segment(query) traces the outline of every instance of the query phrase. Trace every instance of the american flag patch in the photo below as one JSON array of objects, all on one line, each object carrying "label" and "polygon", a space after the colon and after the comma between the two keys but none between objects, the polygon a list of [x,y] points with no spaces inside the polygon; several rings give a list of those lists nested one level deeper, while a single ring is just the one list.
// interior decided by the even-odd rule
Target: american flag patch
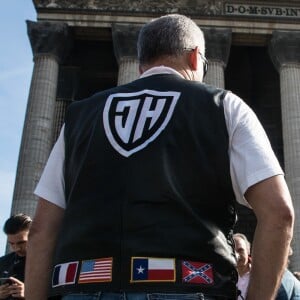
[{"label": "american flag patch", "polygon": [[109,258],[105,258],[89,260],[82,261],[81,268],[78,281],[79,284],[86,283],[104,282],[108,282],[112,281],[112,266],[113,260],[110,256]]},{"label": "american flag patch", "polygon": [[182,261],[182,282],[185,283],[209,284],[213,284],[214,282],[213,272],[213,268],[212,264],[200,262],[186,261]]}]

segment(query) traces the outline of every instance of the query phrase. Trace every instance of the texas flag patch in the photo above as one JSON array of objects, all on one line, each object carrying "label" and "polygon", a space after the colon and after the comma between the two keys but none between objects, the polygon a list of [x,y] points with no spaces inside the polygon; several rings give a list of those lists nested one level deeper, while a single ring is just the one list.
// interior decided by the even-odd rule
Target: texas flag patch
[{"label": "texas flag patch", "polygon": [[207,284],[212,285],[214,282],[213,272],[213,268],[212,264],[199,262],[189,261],[182,261],[182,282],[185,283]]},{"label": "texas flag patch", "polygon": [[154,258],[140,257],[132,258],[131,267],[131,282],[175,282],[175,259],[169,258]]},{"label": "texas flag patch", "polygon": [[56,265],[54,268],[52,279],[52,287],[56,287],[58,286],[65,285],[74,284],[77,272],[78,265],[78,261],[76,262],[70,262],[62,264]]}]

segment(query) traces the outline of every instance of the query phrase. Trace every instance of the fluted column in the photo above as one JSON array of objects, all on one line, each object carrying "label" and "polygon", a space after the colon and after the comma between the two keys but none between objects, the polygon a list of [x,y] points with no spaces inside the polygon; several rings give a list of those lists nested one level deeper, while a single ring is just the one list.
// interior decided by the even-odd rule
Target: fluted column
[{"label": "fluted column", "polygon": [[63,124],[65,119],[65,114],[68,106],[76,99],[78,99],[78,92],[80,84],[79,79],[80,67],[76,66],[61,66],[59,72],[58,82],[57,89],[55,107],[54,113],[53,128],[53,133],[52,142],[54,143],[57,139],[60,133]]},{"label": "fluted column", "polygon": [[55,104],[54,112],[53,127],[52,133],[52,137],[51,141],[56,141],[60,133],[62,126],[64,122],[65,115],[68,105],[72,102],[58,99]]},{"label": "fluted column", "polygon": [[117,59],[119,65],[118,80],[118,85],[124,84],[136,79],[139,77],[138,63],[137,54],[137,42],[138,34],[140,27],[135,25],[129,24],[113,24],[112,29],[112,33],[114,48],[115,55]]},{"label": "fluted column", "polygon": [[231,43],[231,29],[225,29],[205,28],[201,30],[203,30],[205,37],[206,52],[206,56],[209,62],[209,67],[208,72],[205,78],[204,77],[204,82],[213,85],[217,87],[224,88],[225,84],[224,70],[227,64],[230,51]]},{"label": "fluted column", "polygon": [[281,106],[282,116],[282,127],[284,147],[284,161],[286,178],[293,200],[295,209],[296,219],[293,244],[292,245],[294,253],[291,259],[291,268],[295,270],[300,270],[300,31],[296,32],[275,31],[270,42],[269,51],[272,60],[280,75]]},{"label": "fluted column", "polygon": [[69,34],[69,29],[66,24],[45,22],[35,22],[27,21],[27,25],[28,33],[32,48],[34,57],[34,66],[31,83],[24,126],[20,151],[11,214],[23,212],[32,216],[34,213],[36,205],[36,198],[33,194],[34,189],[40,177],[42,171],[48,158],[52,145],[52,138],[53,122],[56,94],[59,65],[59,61],[63,58],[70,45]]}]

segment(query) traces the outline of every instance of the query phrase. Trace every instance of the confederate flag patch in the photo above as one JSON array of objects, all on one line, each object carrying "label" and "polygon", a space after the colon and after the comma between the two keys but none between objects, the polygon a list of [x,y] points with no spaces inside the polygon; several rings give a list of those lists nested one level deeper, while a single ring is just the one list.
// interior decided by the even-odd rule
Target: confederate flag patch
[{"label": "confederate flag patch", "polygon": [[203,284],[210,285],[214,283],[213,270],[213,265],[208,263],[189,261],[182,261],[182,282],[184,283],[188,283]]}]

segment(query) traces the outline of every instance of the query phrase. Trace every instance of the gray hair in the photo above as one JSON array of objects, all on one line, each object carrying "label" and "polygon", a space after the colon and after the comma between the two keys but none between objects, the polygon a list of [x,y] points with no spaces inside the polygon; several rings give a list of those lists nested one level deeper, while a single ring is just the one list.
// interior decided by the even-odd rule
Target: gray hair
[{"label": "gray hair", "polygon": [[158,58],[165,56],[178,56],[182,54],[185,49],[193,49],[197,46],[199,47],[202,54],[205,55],[204,36],[201,30],[194,21],[184,15],[174,14],[169,14],[153,20],[143,26],[139,33],[137,45],[138,58],[141,65],[151,63]]},{"label": "gray hair", "polygon": [[239,238],[245,241],[246,247],[248,254],[250,254],[251,248],[251,244],[245,235],[241,233],[237,233],[233,234],[233,236],[234,240],[235,238]]}]

